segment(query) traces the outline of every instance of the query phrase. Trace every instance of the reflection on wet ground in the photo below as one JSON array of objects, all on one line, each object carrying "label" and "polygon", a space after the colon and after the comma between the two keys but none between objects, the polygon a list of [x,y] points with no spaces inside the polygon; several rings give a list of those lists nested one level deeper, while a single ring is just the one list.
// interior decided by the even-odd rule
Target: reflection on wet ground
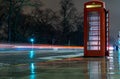
[{"label": "reflection on wet ground", "polygon": [[[38,53],[34,51],[29,51],[31,52],[13,53],[0,53],[0,79],[119,79],[120,77],[120,52],[118,51],[111,51],[109,57],[98,57],[92,58],[94,57],[88,57],[86,58],[81,56],[73,58],[70,57],[72,56],[65,58],[64,56],[63,58],[58,56],[58,55],[63,56],[73,55],[72,53],[78,54],[78,52],[68,52],[67,54],[62,52],[62,54],[58,53],[51,53],[50,55],[50,52],[46,53]],[[52,56],[56,56],[59,58],[53,59],[55,60],[41,58],[47,56],[48,56],[48,57]],[[79,52],[82,53],[83,53],[83,51]]]}]

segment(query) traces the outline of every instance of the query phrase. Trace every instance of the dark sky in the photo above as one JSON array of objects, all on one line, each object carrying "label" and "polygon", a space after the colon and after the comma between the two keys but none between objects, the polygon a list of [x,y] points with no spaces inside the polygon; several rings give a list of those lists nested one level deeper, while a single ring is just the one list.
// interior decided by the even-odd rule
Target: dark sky
[{"label": "dark sky", "polygon": [[[112,42],[115,42],[117,39],[118,32],[120,31],[120,7],[119,9],[120,5],[120,0],[101,0],[104,1],[106,5],[106,9],[109,9],[110,11],[110,37]],[[58,10],[59,8],[59,4],[60,0],[42,0],[44,4],[45,7],[52,8],[54,10]],[[83,12],[83,6],[85,2],[90,1],[91,0],[73,0],[76,8],[80,11],[78,12]]]}]

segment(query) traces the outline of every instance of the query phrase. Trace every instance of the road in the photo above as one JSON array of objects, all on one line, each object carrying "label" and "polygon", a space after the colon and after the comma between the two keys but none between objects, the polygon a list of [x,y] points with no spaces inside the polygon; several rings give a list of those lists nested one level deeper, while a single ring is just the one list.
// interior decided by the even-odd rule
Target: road
[{"label": "road", "polygon": [[[119,79],[120,77],[119,73],[120,71],[120,51],[111,51],[110,56],[106,57],[91,57],[83,58],[85,57],[76,58],[72,58],[70,57],[74,57],[83,56],[83,47],[71,46],[63,46],[37,45],[32,46],[27,44],[4,44],[0,44],[0,70],[3,72],[0,72],[0,79],[94,79]],[[65,58],[70,58],[70,59],[61,60],[64,59]],[[61,61],[53,61],[55,60],[59,60]]]},{"label": "road", "polygon": [[18,44],[0,44],[0,63],[13,64],[23,63],[38,62],[49,61],[56,60],[60,60],[66,58],[76,57],[84,55],[83,54],[83,48],[81,47],[75,46],[77,47],[73,46],[55,46],[51,45],[53,46],[49,45],[37,45],[39,44],[32,46],[29,44],[25,45],[27,44],[20,44],[22,45]]}]

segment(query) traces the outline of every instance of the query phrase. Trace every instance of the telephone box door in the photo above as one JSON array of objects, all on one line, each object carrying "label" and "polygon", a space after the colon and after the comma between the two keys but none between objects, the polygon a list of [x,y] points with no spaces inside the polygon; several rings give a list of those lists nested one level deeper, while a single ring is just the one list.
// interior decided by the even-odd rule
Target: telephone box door
[{"label": "telephone box door", "polygon": [[[102,5],[104,3],[94,1],[92,2],[92,1],[87,4],[85,4],[84,15],[84,56],[105,56],[105,52],[106,48],[105,45],[106,47],[106,39],[105,35],[106,37],[105,31],[106,27],[105,29],[105,10],[102,6]],[[101,6],[97,6],[100,5],[101,5]]]}]

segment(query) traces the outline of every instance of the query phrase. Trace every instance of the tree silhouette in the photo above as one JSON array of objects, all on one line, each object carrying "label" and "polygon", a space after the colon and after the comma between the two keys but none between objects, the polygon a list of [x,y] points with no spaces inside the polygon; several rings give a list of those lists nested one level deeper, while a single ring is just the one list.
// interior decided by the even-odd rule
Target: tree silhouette
[{"label": "tree silhouette", "polygon": [[9,13],[9,8],[8,4],[10,4],[6,1],[2,0],[0,0],[0,5],[1,3],[0,8],[0,41],[4,42],[7,41],[8,35],[8,26],[7,22]]},{"label": "tree silhouette", "polygon": [[38,37],[38,39],[40,39],[44,41],[45,39],[47,43],[47,40],[49,44],[50,43],[51,44],[53,39],[55,38],[55,34],[57,34],[54,32],[58,31],[62,30],[61,29],[58,24],[59,22],[58,23],[59,19],[58,16],[57,16],[55,11],[54,13],[54,11],[50,9],[46,9],[42,10],[38,8],[33,12],[33,14],[36,24],[36,34]]},{"label": "tree silhouette", "polygon": [[18,30],[17,28],[21,25],[18,25],[18,24],[20,21],[19,17],[21,16],[23,9],[23,7],[27,6],[34,7],[40,7],[42,5],[40,0],[33,0],[35,1],[31,0],[1,0],[1,4],[3,5],[0,5],[0,11],[3,13],[0,13],[0,15],[1,19],[2,17],[1,22],[4,21],[8,27],[8,41],[11,42],[13,41],[14,43],[17,39],[18,35],[17,29]]},{"label": "tree silhouette", "polygon": [[60,10],[61,18],[61,25],[63,28],[63,38],[62,42],[64,42],[64,43],[69,45],[70,43],[70,36],[71,32],[76,31],[74,30],[78,30],[76,28],[77,26],[75,22],[74,24],[76,16],[77,14],[76,15],[77,12],[76,7],[75,9],[74,4],[72,0],[61,0],[60,4],[61,8]]},{"label": "tree silhouette", "polygon": [[[72,0],[61,0],[60,3],[60,10],[57,12],[53,11],[53,10],[48,8],[46,9],[41,8],[41,6],[43,6],[42,2],[39,0],[1,0],[0,3],[1,3],[0,8],[0,40],[7,40],[10,42],[28,42],[28,40],[31,36],[36,38],[36,43],[42,43],[53,44],[72,45],[76,45],[81,44],[82,46],[83,40],[83,18],[81,14],[77,11]],[[28,10],[24,9],[27,7],[28,8],[29,6],[29,10],[27,9]],[[79,41],[80,40],[82,41]]]}]

